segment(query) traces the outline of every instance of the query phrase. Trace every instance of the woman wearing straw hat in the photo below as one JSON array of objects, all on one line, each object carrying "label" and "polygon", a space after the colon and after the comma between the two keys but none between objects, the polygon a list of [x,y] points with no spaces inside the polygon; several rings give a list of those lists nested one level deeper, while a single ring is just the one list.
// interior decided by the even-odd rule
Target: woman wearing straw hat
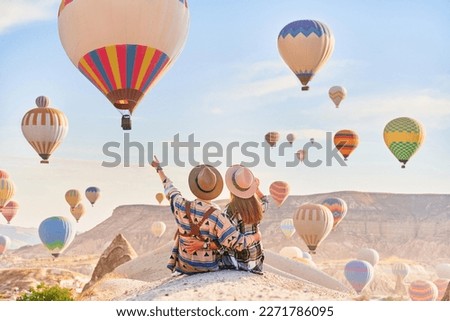
[{"label": "woman wearing straw hat", "polygon": [[[224,212],[238,229],[242,233],[246,235],[254,235],[259,233],[259,225],[267,208],[268,202],[268,198],[259,190],[259,181],[248,168],[241,165],[234,165],[227,170],[225,177],[226,184],[231,194],[231,199]],[[220,251],[222,254],[219,264],[222,269],[233,269],[244,270],[259,274],[263,274],[263,265],[264,257],[263,248],[261,242],[257,241],[247,248],[243,250],[238,250],[229,248],[221,247]],[[189,240],[187,248],[188,251],[194,251],[201,246],[201,243],[194,240]]]},{"label": "woman wearing straw hat", "polygon": [[[239,232],[226,215],[222,213],[219,207],[211,201],[221,194],[223,187],[223,180],[216,168],[208,165],[199,165],[191,170],[188,181],[191,191],[197,198],[192,202],[185,199],[164,172],[156,156],[151,165],[156,169],[164,186],[165,194],[170,202],[171,209],[178,226],[175,242],[167,267],[174,272],[189,274],[219,270],[218,252],[211,247],[212,243],[222,247],[231,248],[237,251],[242,251],[260,240],[260,233],[247,236]],[[194,238],[201,241],[201,248],[189,253],[186,248],[187,242]]]}]

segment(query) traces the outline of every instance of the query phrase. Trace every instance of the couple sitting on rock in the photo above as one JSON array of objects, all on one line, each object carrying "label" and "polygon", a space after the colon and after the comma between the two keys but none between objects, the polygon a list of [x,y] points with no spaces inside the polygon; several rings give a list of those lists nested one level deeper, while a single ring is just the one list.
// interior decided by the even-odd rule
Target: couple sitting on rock
[{"label": "couple sitting on rock", "polygon": [[223,187],[223,179],[217,169],[208,165],[199,165],[191,170],[188,181],[191,192],[196,196],[196,200],[190,201],[185,199],[165,174],[156,157],[151,165],[155,168],[163,183],[165,194],[169,201],[178,229],[173,249],[167,267],[174,272],[185,274],[216,271],[223,269],[245,270],[259,274],[263,273],[262,269],[264,257],[263,248],[261,242],[261,234],[258,228],[260,222],[268,204],[268,199],[259,189],[259,181],[248,168],[238,165],[234,165],[227,170],[225,177],[226,184],[231,194],[231,199],[223,211],[211,201],[221,194]]}]

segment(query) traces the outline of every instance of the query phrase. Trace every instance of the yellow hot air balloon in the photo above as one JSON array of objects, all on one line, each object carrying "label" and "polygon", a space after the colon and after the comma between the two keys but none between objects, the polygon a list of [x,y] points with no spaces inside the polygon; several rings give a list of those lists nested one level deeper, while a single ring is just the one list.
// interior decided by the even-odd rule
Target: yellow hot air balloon
[{"label": "yellow hot air balloon", "polygon": [[398,160],[403,163],[402,168],[404,168],[409,159],[416,153],[424,141],[425,135],[425,131],[422,125],[417,121],[411,118],[405,117],[401,117],[390,121],[385,127],[383,135],[385,143],[389,149]]},{"label": "yellow hot air balloon", "polygon": [[281,181],[275,181],[270,185],[269,190],[271,196],[274,201],[277,205],[279,208],[283,204],[289,195],[290,189],[289,185],[287,182]]},{"label": "yellow hot air balloon", "polygon": [[329,96],[334,103],[337,109],[339,106],[342,100],[346,98],[347,94],[347,90],[344,87],[340,86],[334,86],[329,89]]},{"label": "yellow hot air balloon", "polygon": [[71,207],[70,212],[71,210],[71,213],[76,220],[76,222],[79,222],[80,218],[85,214],[85,209],[83,204],[81,203],[80,203],[75,206],[76,207]]},{"label": "yellow hot air balloon", "polygon": [[277,132],[269,132],[265,135],[265,139],[268,144],[272,147],[276,146],[276,144],[278,141],[280,137],[280,134]]},{"label": "yellow hot air balloon", "polygon": [[165,223],[161,221],[157,221],[152,224],[151,229],[152,234],[158,238],[160,238],[164,233],[166,229],[166,225]]},{"label": "yellow hot air balloon", "polygon": [[315,254],[316,249],[329,234],[331,232],[333,225],[333,215],[329,209],[323,205],[307,203],[301,205],[298,209],[293,218],[295,228],[297,233],[303,240],[310,250],[310,253]]},{"label": "yellow hot air balloon", "polygon": [[336,147],[339,151],[344,157],[344,160],[347,160],[350,155],[357,147],[359,143],[359,137],[358,135],[355,131],[351,130],[345,129],[337,132],[334,136],[334,143]]},{"label": "yellow hot air balloon", "polygon": [[131,123],[130,116],[146,93],[152,88],[171,67],[181,52],[187,37],[189,24],[189,13],[187,0],[154,0],[150,1],[138,0],[78,0],[74,1],[62,0],[58,14],[58,25],[60,40],[65,51],[72,62],[87,79],[96,86],[123,115],[121,127],[125,130],[131,129]]},{"label": "yellow hot air balloon", "polygon": [[155,196],[155,197],[159,204],[161,204],[165,197],[163,193],[157,193]]},{"label": "yellow hot air balloon", "polygon": [[303,85],[301,90],[309,90],[308,83],[321,68],[329,59],[334,49],[334,38],[330,29],[324,24],[318,21],[312,20],[300,20],[289,23],[282,29],[278,37],[278,47],[281,57]]},{"label": "yellow hot air balloon", "polygon": [[0,213],[4,207],[11,199],[14,196],[15,192],[15,187],[11,179],[7,178],[0,178]]},{"label": "yellow hot air balloon", "polygon": [[23,134],[29,143],[39,155],[42,159],[41,164],[49,164],[49,158],[54,151],[58,148],[63,141],[68,131],[68,121],[64,113],[57,109],[48,107],[50,102],[48,98],[44,96],[40,96],[36,98],[37,108],[32,109],[24,115],[21,126]]},{"label": "yellow hot air balloon", "polygon": [[74,189],[70,189],[72,190],[68,190],[65,195],[66,202],[70,205],[71,209],[75,208],[81,201],[82,200],[81,195],[81,194],[78,190]]}]

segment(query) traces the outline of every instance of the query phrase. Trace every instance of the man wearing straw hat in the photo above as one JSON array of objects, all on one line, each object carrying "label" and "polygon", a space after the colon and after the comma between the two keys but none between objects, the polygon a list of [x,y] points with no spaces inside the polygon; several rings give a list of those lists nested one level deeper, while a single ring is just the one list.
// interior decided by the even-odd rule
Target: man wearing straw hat
[{"label": "man wearing straw hat", "polygon": [[[178,227],[175,242],[167,267],[174,272],[189,274],[219,270],[218,251],[211,249],[211,241],[217,245],[241,251],[249,247],[254,243],[260,241],[261,233],[247,236],[240,233],[218,206],[211,201],[221,194],[223,187],[223,180],[216,168],[208,165],[200,165],[193,168],[189,175],[188,181],[191,192],[197,197],[194,201],[186,200],[165,174],[156,156],[151,164],[156,170],[159,175],[164,187],[165,194],[168,199]],[[188,252],[186,248],[188,240],[196,238],[204,242],[202,248],[192,253]]]}]

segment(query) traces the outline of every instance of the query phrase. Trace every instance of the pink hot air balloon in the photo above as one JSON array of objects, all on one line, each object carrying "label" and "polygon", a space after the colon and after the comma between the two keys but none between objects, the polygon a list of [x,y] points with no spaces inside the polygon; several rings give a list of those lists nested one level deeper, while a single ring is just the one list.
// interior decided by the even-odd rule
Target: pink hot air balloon
[{"label": "pink hot air balloon", "polygon": [[14,218],[17,213],[19,209],[19,204],[15,201],[11,200],[6,204],[2,210],[2,213],[6,220],[7,220],[8,224],[10,224],[10,221]]},{"label": "pink hot air balloon", "polygon": [[441,279],[437,279],[434,281],[433,282],[436,286],[438,290],[438,294],[437,301],[443,300],[442,299],[450,282],[450,279],[445,279],[439,278]]},{"label": "pink hot air balloon", "polygon": [[270,194],[277,205],[278,207],[282,207],[281,206],[287,198],[289,194],[290,190],[289,185],[287,182],[281,181],[275,181],[270,185],[269,190]]}]

